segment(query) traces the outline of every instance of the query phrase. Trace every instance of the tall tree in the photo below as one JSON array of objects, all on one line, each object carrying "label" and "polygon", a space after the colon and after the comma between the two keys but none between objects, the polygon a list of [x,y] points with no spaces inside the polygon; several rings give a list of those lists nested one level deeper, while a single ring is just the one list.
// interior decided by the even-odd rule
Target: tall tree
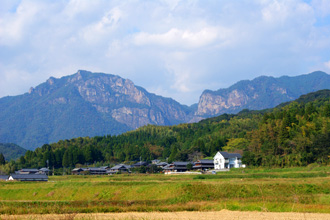
[{"label": "tall tree", "polygon": [[5,158],[3,154],[4,153],[0,153],[0,165],[4,165],[6,163]]}]

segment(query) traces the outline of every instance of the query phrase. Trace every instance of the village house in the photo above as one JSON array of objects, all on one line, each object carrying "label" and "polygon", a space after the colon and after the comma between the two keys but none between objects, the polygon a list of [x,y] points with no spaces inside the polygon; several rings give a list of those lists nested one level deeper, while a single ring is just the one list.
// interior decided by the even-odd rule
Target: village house
[{"label": "village house", "polygon": [[184,172],[188,170],[187,165],[191,162],[173,162],[173,163],[166,165],[168,166],[163,167],[164,173],[167,174],[171,173],[172,172]]},{"label": "village house", "polygon": [[77,175],[106,175],[109,167],[107,166],[103,166],[105,167],[96,167],[80,168],[74,168],[71,172],[72,174]]},{"label": "village house", "polygon": [[48,176],[44,174],[11,174],[8,179],[9,180],[26,181],[48,181]]},{"label": "village house", "polygon": [[8,175],[0,175],[0,181],[7,181],[9,177]]},{"label": "village house", "polygon": [[168,165],[168,163],[166,162],[160,162],[156,164],[157,167],[162,168]]},{"label": "village house", "polygon": [[241,159],[242,157],[240,154],[236,153],[231,153],[220,151],[222,152],[217,152],[217,153],[214,157],[214,169],[218,170],[223,169],[237,168],[242,167],[242,163]]},{"label": "village house", "polygon": [[49,175],[50,174],[50,170],[49,169],[44,167],[45,168],[40,168],[39,171],[40,174],[44,174]]},{"label": "village house", "polygon": [[39,169],[31,168],[23,168],[23,169],[16,171],[15,174],[36,174],[40,172],[40,171]]},{"label": "village house", "polygon": [[111,168],[109,168],[111,169],[107,171],[107,174],[111,174],[110,175],[112,174],[121,173],[127,173],[131,171],[128,169],[132,168],[128,165],[123,164],[119,164],[115,166]]},{"label": "village house", "polygon": [[21,169],[17,171],[15,171],[15,174],[44,174],[48,175],[50,171],[48,168],[43,168],[39,169],[33,168],[25,168]]},{"label": "village house", "polygon": [[214,161],[212,160],[201,159],[201,160],[196,161],[194,167],[193,165],[193,169],[198,170],[205,170],[214,169]]},{"label": "village house", "polygon": [[83,172],[87,171],[87,168],[75,168],[70,172],[74,175],[79,175],[83,174]]},{"label": "village house", "polygon": [[140,161],[136,163],[130,166],[133,166],[131,167],[137,168],[143,166],[147,166],[148,164],[148,163],[144,161]]},{"label": "village house", "polygon": [[89,169],[88,167],[89,174],[92,175],[106,175],[107,173],[107,169],[103,167],[99,167],[93,168],[95,167],[90,167]]}]

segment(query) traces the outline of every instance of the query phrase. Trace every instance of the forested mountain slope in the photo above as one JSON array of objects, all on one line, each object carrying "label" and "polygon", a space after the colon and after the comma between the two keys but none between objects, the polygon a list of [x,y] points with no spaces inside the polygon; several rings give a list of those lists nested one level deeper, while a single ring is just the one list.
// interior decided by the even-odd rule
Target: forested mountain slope
[{"label": "forested mountain slope", "polygon": [[50,165],[55,167],[72,167],[78,164],[92,163],[97,160],[105,163],[138,160],[151,160],[157,158],[170,161],[177,160],[194,160],[213,155],[220,150],[244,153],[243,162],[249,165],[262,166],[300,166],[315,162],[322,163],[328,163],[330,154],[330,90],[324,90],[303,96],[297,100],[274,108],[261,111],[251,111],[245,110],[235,115],[224,114],[214,118],[206,119],[198,123],[190,124],[182,124],[175,126],[145,126],[133,131],[117,136],[100,136],[92,138],[78,138],[60,141],[50,145],[45,145],[33,151],[28,151],[18,162],[18,166],[25,167],[40,167],[45,166],[46,160],[50,160]]},{"label": "forested mountain slope", "polygon": [[21,147],[16,145],[17,144],[4,143],[0,143],[0,153],[3,153],[4,156],[7,161],[9,161],[13,159],[16,159],[20,157],[25,154],[27,150]]}]

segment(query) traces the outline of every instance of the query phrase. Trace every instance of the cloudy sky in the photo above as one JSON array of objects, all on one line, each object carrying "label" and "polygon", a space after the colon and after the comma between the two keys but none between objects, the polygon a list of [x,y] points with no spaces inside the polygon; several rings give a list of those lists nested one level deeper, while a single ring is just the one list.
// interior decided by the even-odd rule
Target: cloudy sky
[{"label": "cloudy sky", "polygon": [[208,89],[215,90],[227,87],[240,80],[251,79],[261,75],[276,76],[286,75],[293,76],[320,70],[330,73],[330,0],[191,0],[187,1],[173,0],[110,0],[55,0],[0,0],[0,97],[21,94],[47,80],[50,76],[59,77],[76,73],[80,69],[114,74],[130,79],[136,84],[156,94],[173,98],[183,104],[189,105],[197,102],[203,90]]}]

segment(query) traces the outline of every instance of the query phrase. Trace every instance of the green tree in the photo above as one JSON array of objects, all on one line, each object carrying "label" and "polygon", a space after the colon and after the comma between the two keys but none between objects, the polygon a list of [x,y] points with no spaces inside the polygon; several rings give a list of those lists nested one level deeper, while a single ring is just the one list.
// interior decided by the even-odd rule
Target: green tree
[{"label": "green tree", "polygon": [[4,153],[0,153],[0,165],[4,165],[6,163],[5,158],[3,154]]},{"label": "green tree", "polygon": [[62,166],[65,168],[69,167],[71,164],[71,159],[69,153],[69,152],[70,151],[66,150],[63,156],[62,162]]},{"label": "green tree", "polygon": [[324,108],[323,112],[323,116],[328,117],[330,117],[330,104],[327,104]]},{"label": "green tree", "polygon": [[193,166],[193,164],[192,163],[188,163],[187,165],[187,169],[190,170],[192,170]]}]

